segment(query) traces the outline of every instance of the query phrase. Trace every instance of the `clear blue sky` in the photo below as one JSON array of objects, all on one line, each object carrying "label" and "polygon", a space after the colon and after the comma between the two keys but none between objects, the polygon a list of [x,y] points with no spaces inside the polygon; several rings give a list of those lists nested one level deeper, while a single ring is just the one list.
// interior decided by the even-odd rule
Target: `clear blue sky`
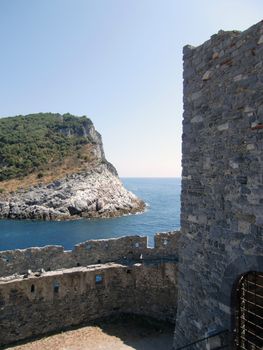
[{"label": "clear blue sky", "polygon": [[263,18],[263,0],[257,0],[110,0],[0,0],[0,116],[8,116],[38,112],[55,112],[89,116],[97,129],[102,134],[107,158],[115,165],[121,176],[180,176],[181,170],[182,73],[182,47],[187,44],[199,45],[219,30],[243,30],[257,22]]}]

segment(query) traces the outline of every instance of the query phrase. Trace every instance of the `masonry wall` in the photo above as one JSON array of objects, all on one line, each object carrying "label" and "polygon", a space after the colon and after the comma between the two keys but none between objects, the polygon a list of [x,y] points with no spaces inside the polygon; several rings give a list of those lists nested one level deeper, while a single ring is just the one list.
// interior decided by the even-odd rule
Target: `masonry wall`
[{"label": "masonry wall", "polygon": [[0,285],[0,346],[19,340],[41,335],[52,331],[58,331],[73,325],[78,325],[96,319],[122,313],[129,313],[149,316],[159,319],[168,320],[174,322],[177,302],[177,267],[174,261],[167,262],[157,261],[151,262],[137,263],[126,266],[121,264],[111,263],[86,267],[78,267],[57,271],[46,272],[41,274],[32,274],[25,278],[26,276],[2,278]]},{"label": "masonry wall", "polygon": [[184,101],[182,179],[181,214],[181,229],[182,233],[178,248],[180,253],[179,262],[179,286],[178,309],[174,342],[175,348],[204,337],[208,332],[224,329],[232,330],[235,310],[231,295],[236,282],[244,272],[252,271],[263,271],[263,111],[263,23],[261,22],[243,32],[220,32],[202,45],[198,47],[184,47]]},{"label": "masonry wall", "polygon": [[22,274],[26,273],[28,269],[35,271],[42,269],[49,271],[65,268],[69,268],[79,266],[86,266],[92,264],[120,261],[138,260],[142,254],[144,259],[150,259],[153,257],[166,257],[172,255],[177,256],[177,243],[179,236],[179,232],[168,232],[155,234],[154,241],[155,243],[153,248],[147,247],[147,237],[135,236],[129,236],[113,239],[91,240],[79,244],[74,247],[72,251],[65,251],[62,246],[56,246],[36,247],[19,250],[0,251],[0,277],[8,276],[14,274]]}]

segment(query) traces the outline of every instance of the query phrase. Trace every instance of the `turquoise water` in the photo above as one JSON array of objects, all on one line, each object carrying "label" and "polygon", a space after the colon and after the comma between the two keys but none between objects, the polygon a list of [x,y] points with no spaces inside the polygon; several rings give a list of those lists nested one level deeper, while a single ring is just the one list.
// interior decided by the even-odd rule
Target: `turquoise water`
[{"label": "turquoise water", "polygon": [[90,239],[96,239],[117,237],[129,235],[147,235],[149,238],[149,244],[153,245],[153,237],[156,232],[160,232],[178,229],[180,225],[180,196],[181,182],[179,178],[123,178],[122,180],[126,188],[133,192],[145,201],[149,206],[145,213],[137,215],[131,215],[119,218],[104,219],[82,220],[62,222],[54,222],[6,220],[0,220],[0,250],[23,248],[35,246],[54,245],[62,245],[67,249],[71,249],[77,243]]}]

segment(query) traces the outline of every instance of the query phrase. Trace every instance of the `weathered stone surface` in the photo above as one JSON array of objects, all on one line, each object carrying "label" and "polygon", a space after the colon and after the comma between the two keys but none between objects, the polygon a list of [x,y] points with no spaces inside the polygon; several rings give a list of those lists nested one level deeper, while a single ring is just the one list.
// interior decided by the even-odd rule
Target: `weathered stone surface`
[{"label": "weathered stone surface", "polygon": [[39,185],[24,191],[22,190],[10,196],[8,199],[0,201],[0,218],[19,219],[63,220],[74,219],[81,217],[93,218],[96,217],[109,217],[125,215],[143,211],[146,205],[132,193],[126,190],[119,179],[117,175],[111,168],[112,166],[107,163],[102,163],[92,169],[77,174],[73,174],[46,185]]},{"label": "weathered stone surface", "polygon": [[152,248],[147,247],[147,237],[135,236],[129,236],[111,239],[91,240],[78,244],[74,247],[72,251],[65,251],[62,246],[56,246],[34,247],[26,249],[11,250],[5,251],[0,251],[0,277],[4,277],[16,274],[24,274],[29,270],[36,272],[42,269],[49,271],[78,266],[86,266],[91,264],[104,263],[116,261],[126,261],[145,259],[150,259],[154,257],[162,258],[172,256],[177,257],[178,253],[177,248],[177,243],[180,236],[180,232],[157,233],[154,238],[156,242]]},{"label": "weathered stone surface", "polygon": [[[135,236],[116,239],[87,241],[76,246],[72,252],[65,252],[62,247],[31,248],[24,250],[0,252],[0,272],[6,276],[0,279],[0,346],[24,339],[55,331],[59,331],[68,327],[108,316],[125,313],[149,316],[161,320],[175,321],[177,302],[177,244],[179,232],[155,234],[155,248],[147,248],[147,238]],[[45,266],[50,266],[53,271],[44,271]],[[24,269],[28,271],[22,275],[18,272]],[[10,275],[11,271],[16,271],[16,275]]]},{"label": "weathered stone surface", "polygon": [[40,275],[32,274],[25,278],[19,276],[15,279],[0,282],[0,304],[1,308],[0,319],[0,346],[16,341],[51,332],[62,330],[68,327],[112,315],[123,313],[143,315],[173,322],[176,313],[177,289],[176,265],[173,263],[158,261],[154,264],[147,264],[137,263],[129,266],[111,263],[103,265],[95,265],[87,267],[80,267],[58,271],[45,272]]},{"label": "weathered stone surface", "polygon": [[[262,124],[263,58],[262,41],[263,23],[261,22],[243,32],[221,32],[199,47],[184,49],[184,109],[182,157],[183,170],[181,204],[181,227],[182,233],[179,243],[179,282],[178,309],[174,341],[175,348],[204,337],[209,329],[219,330],[224,329],[232,330],[231,320],[235,314],[235,309],[231,301],[231,294],[236,282],[241,275],[251,270],[263,271],[263,203],[262,199],[263,173],[263,133]],[[209,71],[214,72],[209,80]]]},{"label": "weathered stone surface", "polygon": [[212,71],[210,70],[209,70],[205,72],[202,78],[203,81],[207,81],[207,80],[211,79],[212,75]]}]

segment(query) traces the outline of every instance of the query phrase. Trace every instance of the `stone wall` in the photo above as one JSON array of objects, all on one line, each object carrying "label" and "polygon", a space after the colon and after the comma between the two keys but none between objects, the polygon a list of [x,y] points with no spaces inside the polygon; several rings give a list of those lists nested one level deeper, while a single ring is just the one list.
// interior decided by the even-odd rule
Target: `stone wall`
[{"label": "stone wall", "polygon": [[138,260],[142,254],[144,259],[150,259],[153,257],[162,257],[172,255],[177,256],[177,243],[180,232],[169,232],[167,233],[160,233],[155,235],[155,244],[153,248],[147,247],[147,237],[135,236],[130,236],[113,239],[97,240],[90,240],[75,246],[72,251],[65,251],[62,246],[48,246],[40,248],[36,247],[20,250],[0,251],[0,277],[8,276],[16,273],[21,274],[26,273],[28,269],[35,271],[42,269],[47,271],[78,266],[86,266],[92,264],[121,261]]},{"label": "stone wall", "polygon": [[185,46],[184,51],[184,101],[182,179],[181,214],[181,229],[182,233],[178,248],[180,253],[179,262],[179,284],[178,309],[174,342],[176,348],[203,337],[213,331],[224,329],[232,330],[234,326],[231,322],[234,318],[234,305],[231,300],[231,293],[236,282],[241,275],[251,270],[263,271],[263,106],[263,21],[243,32],[227,32],[221,31],[199,47]]},{"label": "stone wall", "polygon": [[142,263],[135,263],[127,265],[112,263],[82,267],[39,273],[33,273],[27,276],[15,276],[3,278],[0,284],[0,346],[6,345],[16,341],[64,329],[70,326],[88,322],[92,320],[122,313],[129,313],[149,316],[159,319],[174,321],[177,301],[177,267],[174,261],[166,261],[155,259],[155,261],[149,261]]}]

